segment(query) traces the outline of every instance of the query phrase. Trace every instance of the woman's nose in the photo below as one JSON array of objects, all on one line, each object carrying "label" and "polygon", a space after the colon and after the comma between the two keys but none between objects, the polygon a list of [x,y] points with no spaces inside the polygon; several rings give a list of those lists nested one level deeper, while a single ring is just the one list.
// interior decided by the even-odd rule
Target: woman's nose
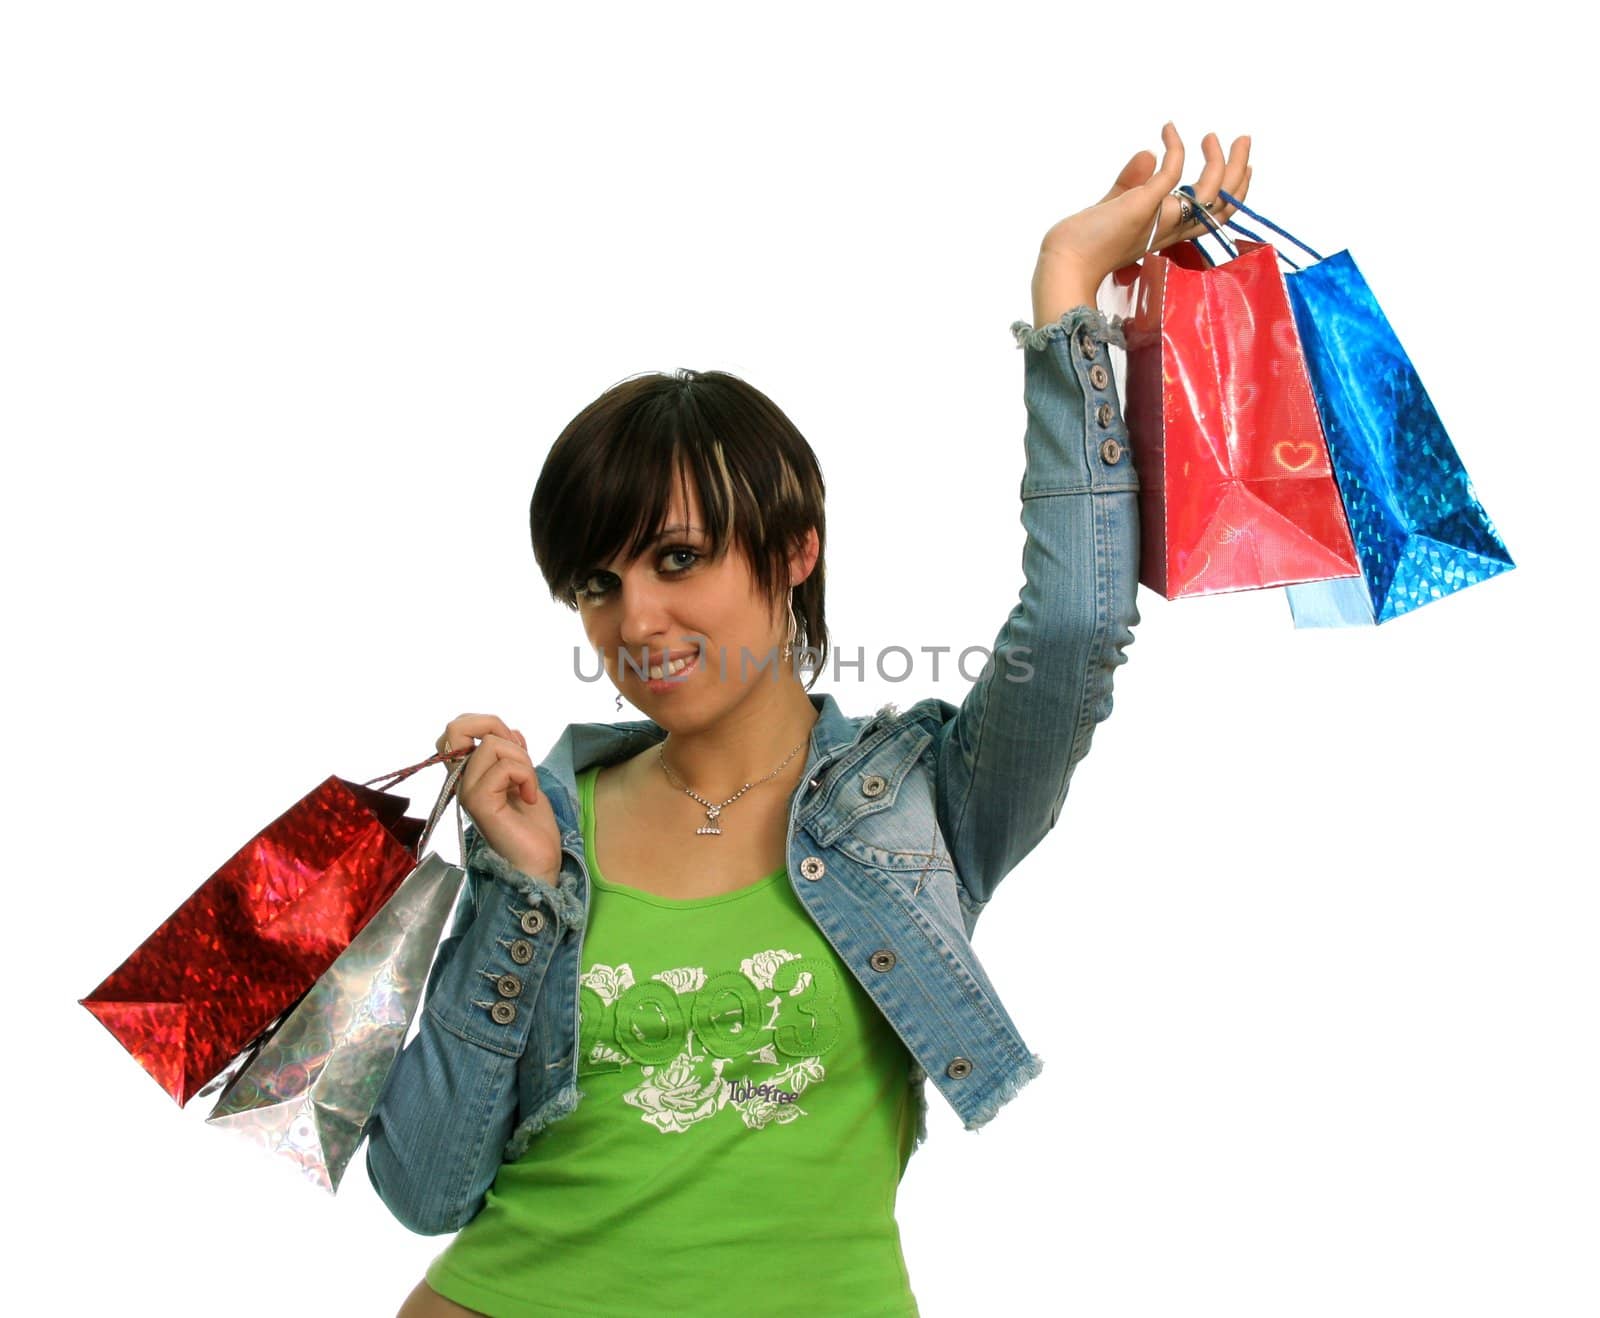
[{"label": "woman's nose", "polygon": [[622,584],[620,628],[620,641],[635,654],[651,643],[652,639],[664,636],[670,624],[670,615],[661,591],[650,582],[642,580],[627,580]]}]

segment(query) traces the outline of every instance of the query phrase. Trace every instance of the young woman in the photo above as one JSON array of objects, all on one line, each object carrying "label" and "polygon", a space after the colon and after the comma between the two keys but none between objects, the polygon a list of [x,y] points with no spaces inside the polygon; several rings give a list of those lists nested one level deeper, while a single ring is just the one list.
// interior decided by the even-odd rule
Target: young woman
[{"label": "young woman", "polygon": [[[969,935],[996,886],[1057,821],[1071,773],[1111,706],[1111,681],[1137,622],[1138,490],[1105,346],[1121,336],[1093,307],[1101,280],[1147,253],[1207,231],[1179,192],[1184,147],[1167,123],[1163,159],[1137,152],[1102,201],[1059,222],[1044,236],[1032,284],[1034,323],[1012,326],[1026,357],[1025,587],[978,682],[959,708],[939,699],[850,718],[799,678],[825,662],[823,479],[809,445],[763,393],[722,372],[627,379],[580,412],[551,448],[530,509],[535,556],[553,596],[576,610],[614,685],[647,719],[572,725],[537,767],[520,732],[491,714],[461,715],[438,738],[441,753],[474,746],[458,789],[469,827],[465,896],[430,973],[419,1032],[398,1060],[367,1133],[370,1180],[399,1220],[421,1234],[458,1233],[404,1303],[399,1318],[470,1314],[915,1315],[894,1214],[897,1185],[924,1132],[927,1082],[976,1130],[1040,1070],[972,951]],[[1219,189],[1242,198],[1249,188],[1248,137],[1226,158],[1211,134],[1193,198],[1226,220]]]}]

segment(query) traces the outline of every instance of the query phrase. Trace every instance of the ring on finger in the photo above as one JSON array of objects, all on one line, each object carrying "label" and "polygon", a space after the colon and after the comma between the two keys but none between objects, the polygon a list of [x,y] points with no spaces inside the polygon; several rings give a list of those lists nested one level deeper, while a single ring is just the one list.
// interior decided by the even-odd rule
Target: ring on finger
[{"label": "ring on finger", "polygon": [[1180,214],[1180,223],[1189,223],[1194,221],[1196,202],[1208,212],[1213,211],[1218,204],[1218,198],[1210,201],[1200,202],[1198,197],[1175,189],[1170,195],[1179,200]]}]

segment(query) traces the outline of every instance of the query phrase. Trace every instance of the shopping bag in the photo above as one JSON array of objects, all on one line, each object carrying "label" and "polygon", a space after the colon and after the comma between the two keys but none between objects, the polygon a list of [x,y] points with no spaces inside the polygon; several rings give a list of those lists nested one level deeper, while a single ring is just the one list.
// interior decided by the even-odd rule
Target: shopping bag
[{"label": "shopping bag", "polygon": [[[272,1153],[289,1159],[309,1180],[334,1194],[360,1143],[414,1017],[443,930],[458,897],[465,871],[430,851],[302,999],[226,1080],[207,1122],[242,1133]],[[450,772],[417,847],[421,851],[457,786],[466,759],[461,757]],[[469,747],[416,765],[408,773],[434,762],[470,754]],[[457,831],[464,859],[465,839],[457,801]]]},{"label": "shopping bag", "polygon": [[[1313,259],[1304,267],[1279,248],[1280,259],[1293,268],[1284,275],[1335,474],[1358,553],[1361,574],[1356,579],[1287,586],[1288,599],[1295,627],[1377,625],[1515,567],[1416,371],[1370,287],[1347,249],[1326,258],[1224,191],[1218,197],[1275,232]],[[1230,219],[1228,225],[1249,238],[1255,235]]]},{"label": "shopping bag", "polygon": [[415,846],[426,824],[405,814],[408,799],[331,776],[251,838],[81,1002],[181,1106],[276,1023],[304,995],[417,865]]},{"label": "shopping bag", "polygon": [[1120,271],[1116,282],[1129,293],[1123,327],[1126,343],[1126,424],[1140,482],[1141,582],[1169,599],[1353,575],[1358,571],[1355,550],[1339,497],[1284,282],[1271,244],[1241,241],[1236,248],[1213,226],[1232,259],[1215,265],[1198,243],[1187,242],[1146,254],[1131,288]]}]

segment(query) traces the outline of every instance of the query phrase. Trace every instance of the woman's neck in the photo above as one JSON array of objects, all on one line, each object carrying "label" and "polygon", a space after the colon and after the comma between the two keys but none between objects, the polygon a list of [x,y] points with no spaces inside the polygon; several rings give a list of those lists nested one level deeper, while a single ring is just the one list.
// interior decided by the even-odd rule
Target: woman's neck
[{"label": "woman's neck", "polygon": [[[809,756],[807,743],[819,713],[802,684],[796,678],[776,682],[758,678],[756,689],[715,723],[704,728],[670,733],[665,741],[640,758],[641,766],[673,792],[682,794],[684,785],[712,802],[723,802],[749,783],[779,788],[785,796],[805,771]],[[660,768],[658,749],[678,781],[671,780]]]}]

